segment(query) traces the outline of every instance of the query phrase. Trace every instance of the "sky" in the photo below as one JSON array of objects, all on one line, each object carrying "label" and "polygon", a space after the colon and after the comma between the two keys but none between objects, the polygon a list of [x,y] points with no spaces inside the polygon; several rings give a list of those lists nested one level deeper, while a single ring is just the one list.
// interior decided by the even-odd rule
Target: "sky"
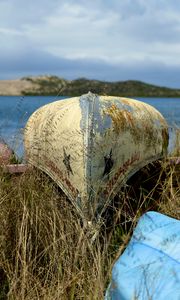
[{"label": "sky", "polygon": [[74,79],[82,77],[107,81],[139,80],[157,85],[180,88],[180,0],[75,0],[33,0],[29,1],[19,0],[0,0],[0,79],[14,79],[26,76],[55,75],[68,79]]}]

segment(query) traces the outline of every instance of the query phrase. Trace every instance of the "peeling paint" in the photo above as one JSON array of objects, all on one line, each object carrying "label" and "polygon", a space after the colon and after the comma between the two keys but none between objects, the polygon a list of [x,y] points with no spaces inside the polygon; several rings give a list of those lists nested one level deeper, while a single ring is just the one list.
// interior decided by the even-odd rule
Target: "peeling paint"
[{"label": "peeling paint", "polygon": [[133,115],[128,111],[124,109],[120,109],[114,104],[111,105],[111,106],[106,109],[104,109],[104,114],[110,116],[112,120],[113,126],[113,130],[118,134],[126,130],[126,129],[134,126],[133,119]]},{"label": "peeling paint", "polygon": [[27,160],[33,165],[39,168],[48,174],[62,189],[71,200],[74,205],[81,209],[82,215],[86,218],[91,219],[100,208],[107,203],[112,194],[120,188],[125,179],[147,163],[161,157],[166,153],[168,142],[167,124],[163,117],[156,109],[149,105],[136,100],[118,97],[106,96],[101,96],[90,93],[82,96],[54,102],[42,107],[31,116],[26,127],[24,137]]}]

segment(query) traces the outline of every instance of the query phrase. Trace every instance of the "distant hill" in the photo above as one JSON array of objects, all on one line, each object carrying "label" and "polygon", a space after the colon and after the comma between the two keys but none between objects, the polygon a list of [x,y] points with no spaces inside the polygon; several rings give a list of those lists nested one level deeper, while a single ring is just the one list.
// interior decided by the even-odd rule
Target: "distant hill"
[{"label": "distant hill", "polygon": [[161,87],[139,81],[130,80],[126,81],[111,82],[107,82],[96,80],[89,80],[85,78],[81,78],[74,80],[66,80],[62,78],[55,76],[40,76],[38,77],[25,77],[21,79],[13,80],[0,80],[0,95],[45,95],[74,96],[78,96],[86,93],[90,91],[97,94],[106,95],[111,95],[129,97],[180,97],[180,89],[174,89],[165,87]]}]

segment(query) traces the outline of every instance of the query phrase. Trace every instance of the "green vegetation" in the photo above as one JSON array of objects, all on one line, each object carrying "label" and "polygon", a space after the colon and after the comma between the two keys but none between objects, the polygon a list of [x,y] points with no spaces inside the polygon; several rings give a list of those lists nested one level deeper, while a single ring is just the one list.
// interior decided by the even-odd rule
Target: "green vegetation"
[{"label": "green vegetation", "polygon": [[30,77],[22,79],[28,80],[35,84],[38,84],[38,88],[25,89],[22,93],[25,95],[47,95],[78,96],[86,93],[89,91],[102,95],[106,95],[130,97],[180,97],[180,89],[172,89],[165,87],[160,87],[138,81],[129,80],[129,81],[110,82],[106,82],[95,80],[89,80],[85,78],[82,78],[70,81],[60,78],[56,76],[45,76],[36,78]]},{"label": "green vegetation", "polygon": [[[42,172],[32,169],[21,175],[10,175],[0,172],[0,199],[1,203],[0,218],[0,299],[45,299],[49,300],[60,299],[102,299],[110,277],[113,263],[122,252],[130,237],[139,217],[148,210],[156,210],[180,220],[180,165],[170,158],[151,164],[144,168],[132,177],[127,184],[114,199],[104,214],[104,222],[94,243],[90,242],[91,233],[89,227],[83,227],[81,220],[73,206],[55,184]],[[179,155],[176,151],[173,155]]]},{"label": "green vegetation", "polygon": [[38,89],[37,87],[31,90],[26,90],[21,93],[24,95],[59,95],[59,92],[67,85],[67,81],[63,79],[56,76],[45,76],[43,77],[39,77],[35,78],[31,77],[25,77],[21,79],[23,80],[30,81],[30,82],[35,84],[38,85]]}]

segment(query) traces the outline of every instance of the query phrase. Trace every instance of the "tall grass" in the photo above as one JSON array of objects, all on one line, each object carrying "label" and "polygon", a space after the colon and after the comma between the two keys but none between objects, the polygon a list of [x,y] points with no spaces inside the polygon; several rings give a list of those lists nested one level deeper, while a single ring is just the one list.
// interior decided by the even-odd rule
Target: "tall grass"
[{"label": "tall grass", "polygon": [[132,177],[127,184],[115,198],[104,214],[104,223],[95,241],[91,243],[88,229],[83,227],[81,220],[74,207],[52,181],[44,174],[34,169],[28,171],[22,175],[16,176],[6,174],[1,170],[0,177],[0,299],[71,299],[103,299],[104,293],[109,280],[113,263],[122,252],[128,241],[139,217],[148,210],[155,210],[176,218],[180,219],[180,166],[174,161],[168,159],[162,162],[157,162],[144,168]]},{"label": "tall grass", "polygon": [[9,178],[1,173],[1,185],[0,194],[1,204],[0,219],[1,241],[1,255],[0,262],[1,272],[4,277],[4,285],[6,285],[9,299],[99,299],[102,297],[104,290],[104,278],[106,277],[104,268],[105,262],[105,242],[101,246],[98,241],[92,246],[88,237],[88,233],[82,227],[81,221],[74,208],[65,196],[61,194],[49,179],[35,170],[18,177]]}]

